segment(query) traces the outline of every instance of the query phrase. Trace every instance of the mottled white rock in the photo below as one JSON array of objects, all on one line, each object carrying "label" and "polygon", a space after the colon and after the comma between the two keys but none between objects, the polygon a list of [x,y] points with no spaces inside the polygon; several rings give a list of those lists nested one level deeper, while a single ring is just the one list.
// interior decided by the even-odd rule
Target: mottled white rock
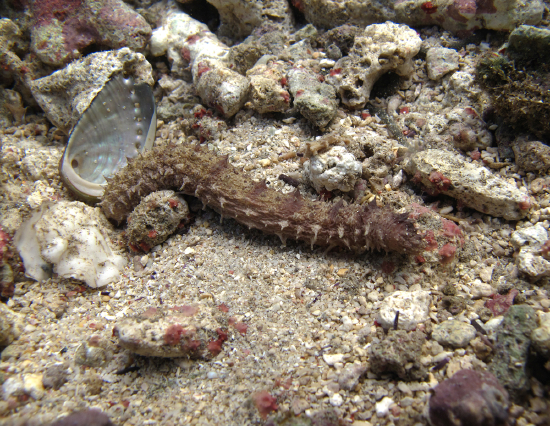
[{"label": "mottled white rock", "polygon": [[354,155],[348,152],[345,147],[337,146],[333,146],[326,152],[312,156],[309,160],[304,163],[304,175],[311,183],[318,193],[325,189],[329,191],[338,189],[344,192],[352,191],[356,182],[361,177],[362,169],[361,163],[355,159]]},{"label": "mottled white rock", "polygon": [[433,47],[428,49],[426,56],[426,65],[429,79],[438,80],[446,74],[459,68],[459,55],[457,51],[453,49],[441,47]]},{"label": "mottled white rock", "polygon": [[344,104],[350,108],[358,109],[363,107],[369,99],[372,88],[378,79],[386,72],[393,71],[401,76],[409,76],[414,69],[412,58],[419,52],[422,42],[416,31],[405,25],[400,25],[390,22],[368,25],[360,36],[356,36],[354,44],[348,55],[339,60],[333,68],[340,72],[333,72],[327,77],[327,81],[335,86]]},{"label": "mottled white rock", "polygon": [[484,297],[489,297],[495,292],[493,288],[490,284],[484,283],[479,280],[476,280],[471,283],[471,289],[470,293],[472,298],[474,299],[478,299]]},{"label": "mottled white rock", "polygon": [[412,155],[405,165],[405,170],[425,187],[431,191],[448,195],[459,200],[465,205],[486,214],[498,217],[503,217],[508,220],[517,220],[523,218],[528,213],[529,201],[527,193],[495,174],[485,167],[466,162],[461,156],[449,151],[434,149],[428,149]]},{"label": "mottled white rock", "polygon": [[516,257],[516,264],[519,271],[528,275],[534,278],[539,279],[546,276],[550,276],[550,262],[538,254],[538,250],[528,247],[523,247]]},{"label": "mottled white rock", "polygon": [[516,263],[519,271],[537,279],[550,275],[550,262],[540,255],[540,247],[548,240],[548,233],[541,223],[537,223],[536,225],[520,229],[511,234],[511,243],[516,249],[520,249],[516,257]]},{"label": "mottled white rock", "polygon": [[401,291],[396,291],[386,298],[381,302],[378,322],[386,329],[393,328],[396,314],[399,310],[398,329],[413,330],[417,324],[426,321],[429,317],[430,296],[429,292],[422,290],[418,290],[413,292]]},{"label": "mottled white rock", "polygon": [[376,403],[375,408],[377,417],[380,418],[386,417],[389,413],[389,408],[395,403],[392,399],[388,397],[384,397],[382,400]]},{"label": "mottled white rock", "polygon": [[432,333],[432,338],[441,344],[458,348],[462,348],[468,345],[471,340],[475,338],[476,334],[475,328],[471,325],[461,321],[455,320],[448,320],[434,326]]},{"label": "mottled white rock", "polygon": [[118,254],[107,233],[113,227],[102,214],[100,208],[94,208],[80,202],[71,202],[63,201],[56,203],[46,203],[25,222],[17,232],[15,236],[16,246],[23,260],[25,267],[26,274],[37,281],[42,281],[50,276],[45,272],[53,266],[54,272],[63,277],[83,280],[89,287],[102,287],[119,279],[122,268],[126,265],[126,260]]},{"label": "mottled white rock", "polygon": [[548,238],[548,232],[541,223],[537,223],[536,225],[520,229],[512,233],[510,241],[514,248],[518,249],[524,246],[531,246],[540,245],[544,243]]}]

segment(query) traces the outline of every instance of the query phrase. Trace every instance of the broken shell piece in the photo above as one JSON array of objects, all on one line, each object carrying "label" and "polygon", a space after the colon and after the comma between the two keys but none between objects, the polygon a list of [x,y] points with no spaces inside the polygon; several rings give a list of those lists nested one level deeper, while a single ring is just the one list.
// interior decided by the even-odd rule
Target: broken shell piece
[{"label": "broken shell piece", "polygon": [[136,85],[133,79],[119,74],[105,85],[79,120],[72,132],[60,164],[60,174],[65,184],[78,196],[86,201],[95,202],[102,196],[106,180],[127,164],[127,160],[152,147],[156,131],[156,118],[155,103],[151,87],[146,84]]}]

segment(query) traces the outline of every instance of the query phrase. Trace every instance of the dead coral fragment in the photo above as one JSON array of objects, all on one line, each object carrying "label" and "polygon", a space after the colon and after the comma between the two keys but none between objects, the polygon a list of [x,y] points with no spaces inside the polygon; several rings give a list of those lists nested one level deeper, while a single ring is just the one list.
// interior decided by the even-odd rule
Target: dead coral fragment
[{"label": "dead coral fragment", "polygon": [[106,216],[119,222],[125,220],[142,198],[151,192],[172,188],[195,197],[224,216],[232,218],[249,227],[259,229],[266,233],[278,235],[284,243],[287,238],[303,240],[310,243],[330,247],[341,246],[360,252],[370,249],[408,253],[420,251],[423,243],[407,213],[399,214],[386,207],[379,207],[374,203],[364,206],[357,204],[345,204],[343,200],[333,204],[306,199],[297,191],[286,195],[267,187],[265,181],[255,182],[249,176],[230,165],[227,157],[220,157],[200,145],[186,145],[157,147],[136,159],[112,179],[107,186],[101,205]]}]

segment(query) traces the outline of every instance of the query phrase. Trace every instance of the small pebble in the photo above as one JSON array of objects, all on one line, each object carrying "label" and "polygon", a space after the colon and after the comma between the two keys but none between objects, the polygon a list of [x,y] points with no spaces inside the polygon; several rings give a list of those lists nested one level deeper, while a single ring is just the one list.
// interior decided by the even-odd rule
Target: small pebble
[{"label": "small pebble", "polygon": [[389,413],[389,407],[395,402],[390,398],[385,396],[382,400],[376,403],[376,413],[377,417],[381,418],[386,417]]},{"label": "small pebble", "polygon": [[330,395],[329,401],[332,406],[338,407],[342,405],[344,401],[343,400],[342,396],[338,393],[334,393],[331,397]]},{"label": "small pebble", "polygon": [[344,358],[344,354],[323,354],[323,358],[326,363],[330,366],[333,366],[334,364],[343,362]]}]

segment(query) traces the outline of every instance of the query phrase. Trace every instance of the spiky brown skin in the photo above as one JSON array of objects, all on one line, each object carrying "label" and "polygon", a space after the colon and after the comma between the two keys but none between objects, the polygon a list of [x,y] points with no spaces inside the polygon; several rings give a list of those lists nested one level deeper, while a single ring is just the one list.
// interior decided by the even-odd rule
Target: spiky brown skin
[{"label": "spiky brown skin", "polygon": [[136,158],[108,182],[101,205],[106,216],[119,222],[123,221],[140,201],[144,197],[154,191],[172,189],[194,196],[219,213],[251,228],[255,228],[269,234],[278,235],[284,243],[287,238],[296,239],[323,246],[342,246],[360,253],[369,249],[408,253],[418,252],[422,249],[423,243],[407,213],[399,214],[386,207],[379,207],[374,203],[364,206],[358,204],[330,203],[309,200],[302,197],[298,190],[287,195],[267,187],[265,181],[255,182],[248,175],[229,164],[227,157],[221,157],[204,147],[197,145],[185,145],[157,147]]}]

